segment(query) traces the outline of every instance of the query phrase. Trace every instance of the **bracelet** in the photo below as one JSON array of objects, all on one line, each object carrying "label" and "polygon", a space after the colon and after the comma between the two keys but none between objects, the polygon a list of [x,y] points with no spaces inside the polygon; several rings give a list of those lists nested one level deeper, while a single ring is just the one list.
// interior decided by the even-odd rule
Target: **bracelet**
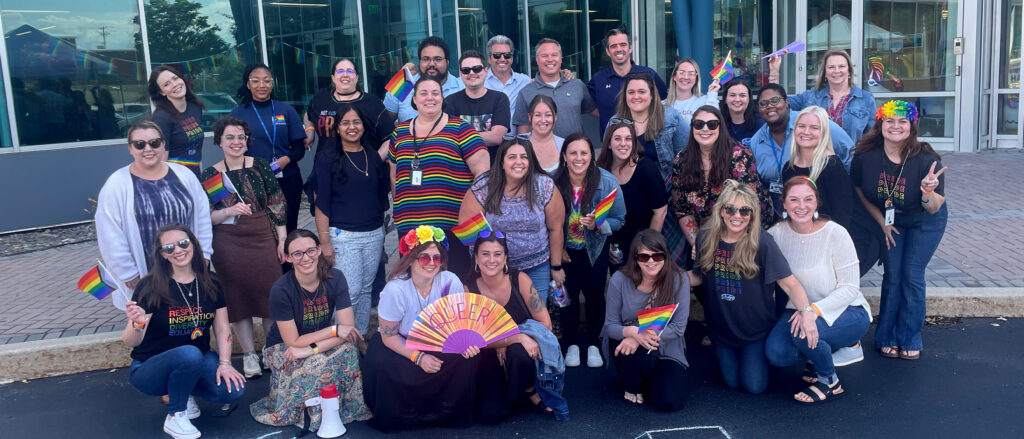
[{"label": "bracelet", "polygon": [[935,191],[926,191],[923,187],[920,187],[920,188],[923,194],[929,195],[933,193]]},{"label": "bracelet", "polygon": [[337,332],[338,327],[337,325],[333,325],[332,328],[332,332],[331,330],[332,337],[337,337],[338,335],[338,330]]},{"label": "bracelet", "polygon": [[551,265],[550,268],[553,271],[560,271],[563,269],[562,265]]},{"label": "bracelet", "polygon": [[140,329],[146,326],[146,322],[137,323],[133,322],[132,321],[132,325],[134,329]]},{"label": "bracelet", "polygon": [[316,129],[312,126],[308,126],[304,128],[304,131],[309,131],[314,130]]},{"label": "bracelet", "polygon": [[409,358],[413,363],[418,365],[422,352],[420,351],[415,351],[411,354]]},{"label": "bracelet", "polygon": [[218,364],[222,366],[231,366],[231,364],[230,360],[219,360]]},{"label": "bracelet", "polygon": [[321,236],[329,236],[330,234],[330,233],[326,231],[322,231],[317,233]]}]

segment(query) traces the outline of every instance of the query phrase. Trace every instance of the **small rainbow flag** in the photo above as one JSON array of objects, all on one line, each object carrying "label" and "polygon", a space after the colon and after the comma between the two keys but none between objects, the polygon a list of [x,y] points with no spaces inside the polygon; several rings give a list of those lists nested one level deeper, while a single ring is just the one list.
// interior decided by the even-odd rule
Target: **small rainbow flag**
[{"label": "small rainbow flag", "polygon": [[464,245],[468,246],[473,244],[477,238],[478,234],[482,231],[487,230],[491,230],[490,226],[482,212],[480,212],[464,222],[459,224],[451,229],[451,230]]},{"label": "small rainbow flag", "polygon": [[711,70],[710,74],[712,78],[719,79],[719,82],[723,84],[727,82],[733,78],[735,73],[731,56],[731,51],[729,51],[726,58],[713,69]]},{"label": "small rainbow flag", "polygon": [[607,217],[614,202],[618,189],[616,188],[599,202],[594,210],[595,220],[595,227],[600,227]]},{"label": "small rainbow flag", "polygon": [[407,69],[404,68],[394,75],[385,86],[386,90],[402,102],[412,91],[413,85],[411,78],[409,77]]},{"label": "small rainbow flag", "polygon": [[645,310],[637,312],[640,332],[647,331],[658,332],[663,331],[669,322],[678,306],[677,304],[673,304]]},{"label": "small rainbow flag", "polygon": [[784,55],[798,52],[806,50],[806,46],[804,42],[797,40],[783,47],[783,48],[762,57],[762,59],[767,58],[778,55]]},{"label": "small rainbow flag", "polygon": [[202,184],[212,203],[217,203],[229,197],[233,193],[237,194],[237,190],[231,182],[230,178],[225,178],[224,173],[218,173],[205,181]]},{"label": "small rainbow flag", "polygon": [[111,278],[102,265],[98,264],[80,278],[77,284],[77,288],[82,291],[90,294],[98,300],[103,300],[113,292],[118,289],[116,281]]},{"label": "small rainbow flag", "polygon": [[275,115],[274,118],[276,124],[281,124],[286,123],[286,120],[284,115],[282,114],[278,114],[280,115]]}]

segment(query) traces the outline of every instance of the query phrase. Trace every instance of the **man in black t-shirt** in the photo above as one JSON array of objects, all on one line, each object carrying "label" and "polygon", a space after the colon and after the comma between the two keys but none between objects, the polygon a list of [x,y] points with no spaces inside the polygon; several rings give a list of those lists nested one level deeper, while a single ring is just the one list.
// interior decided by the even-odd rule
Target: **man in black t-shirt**
[{"label": "man in black t-shirt", "polygon": [[449,115],[458,117],[470,123],[480,134],[487,146],[493,162],[495,149],[501,143],[503,136],[510,131],[510,102],[504,93],[487,89],[483,86],[487,73],[482,54],[475,50],[466,50],[459,59],[460,77],[466,88],[447,97],[444,101],[445,110]]}]

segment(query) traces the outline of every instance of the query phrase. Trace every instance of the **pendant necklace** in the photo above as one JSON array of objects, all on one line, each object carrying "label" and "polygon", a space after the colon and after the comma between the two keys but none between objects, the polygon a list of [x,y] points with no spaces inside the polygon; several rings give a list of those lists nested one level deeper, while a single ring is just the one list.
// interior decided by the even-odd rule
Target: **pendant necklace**
[{"label": "pendant necklace", "polygon": [[[199,316],[193,311],[190,303],[186,297],[184,292],[181,287],[181,283],[175,280],[177,286],[183,300],[184,300],[193,324],[193,330],[190,337],[191,340],[195,340],[203,335],[203,330],[199,328]],[[193,296],[193,292],[192,285],[196,283],[197,279],[193,279],[193,281],[189,283],[189,297]],[[197,307],[198,305],[198,299],[197,301]]]}]

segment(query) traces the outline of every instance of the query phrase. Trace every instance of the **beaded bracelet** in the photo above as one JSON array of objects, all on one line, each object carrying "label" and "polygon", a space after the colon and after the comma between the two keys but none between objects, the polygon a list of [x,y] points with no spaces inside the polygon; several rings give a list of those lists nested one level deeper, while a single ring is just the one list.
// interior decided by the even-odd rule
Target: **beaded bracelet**
[{"label": "beaded bracelet", "polygon": [[413,363],[418,365],[419,360],[421,355],[421,351],[415,351],[411,354],[409,358]]},{"label": "beaded bracelet", "polygon": [[332,337],[337,337],[338,333],[338,329],[337,325],[333,325],[335,326],[332,326],[332,332],[331,330]]}]

